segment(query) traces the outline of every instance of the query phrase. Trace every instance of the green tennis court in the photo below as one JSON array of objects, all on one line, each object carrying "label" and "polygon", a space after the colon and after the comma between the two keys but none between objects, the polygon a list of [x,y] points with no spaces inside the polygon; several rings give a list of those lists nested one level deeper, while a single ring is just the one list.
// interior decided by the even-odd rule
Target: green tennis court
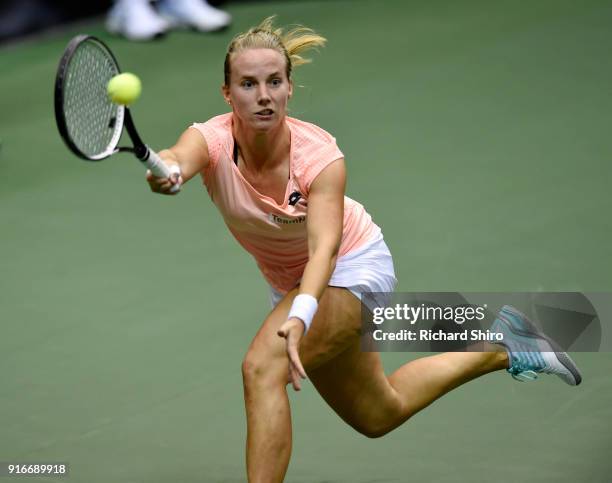
[{"label": "green tennis court", "polygon": [[[101,163],[84,163],[69,153],[58,135],[53,114],[53,84],[58,60],[68,40],[77,33],[91,33],[108,42],[123,69],[140,75],[144,93],[132,111],[142,137],[157,150],[170,145],[188,125],[227,111],[220,93],[225,49],[232,36],[274,13],[281,24],[300,23],[319,30],[330,41],[309,66],[297,68],[291,115],[317,124],[335,135],[348,163],[348,195],[363,203],[382,229],[393,254],[400,291],[612,291],[611,92],[612,5],[606,0],[468,1],[319,1],[230,2],[227,6],[235,20],[229,31],[214,36],[178,31],[155,43],[132,43],[107,35],[101,19],[0,49],[0,273],[0,461],[62,461],[70,464],[70,479],[29,477],[28,481],[176,483],[245,481],[244,456],[245,423],[240,366],[245,350],[269,309],[267,287],[250,257],[234,241],[196,178],[175,198],[151,195],[140,164],[126,153]],[[585,379],[574,389],[553,378],[523,385],[498,372],[456,389],[386,437],[372,441],[354,432],[327,407],[311,385],[291,396],[294,428],[293,456],[286,482],[295,483],[469,482],[607,482],[612,480],[612,353],[573,353]],[[389,371],[419,354],[383,354]],[[608,321],[602,321],[605,336],[610,334]]]}]

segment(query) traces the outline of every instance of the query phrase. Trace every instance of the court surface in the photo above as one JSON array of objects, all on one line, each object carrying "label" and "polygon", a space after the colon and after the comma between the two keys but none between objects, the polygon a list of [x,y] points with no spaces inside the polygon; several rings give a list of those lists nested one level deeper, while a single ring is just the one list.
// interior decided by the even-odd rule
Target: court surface
[{"label": "court surface", "polygon": [[[346,156],[349,171],[348,194],[363,203],[382,229],[394,256],[400,291],[612,291],[610,164],[612,6],[609,1],[442,2],[390,1],[307,1],[228,3],[236,22],[228,32],[216,36],[177,31],[158,43],[135,44],[108,36],[100,19],[0,50],[0,274],[0,461],[67,461],[71,466],[71,483],[244,482],[244,421],[240,361],[267,310],[267,289],[250,257],[233,241],[197,179],[173,199],[149,193],[141,166],[127,154],[93,165],[70,155],[57,134],[52,111],[52,88],[57,62],[68,39],[84,31],[108,40],[123,69],[137,73],[143,79],[143,95],[132,111],[143,138],[158,150],[171,144],[190,123],[227,111],[219,92],[225,48],[233,34],[276,12],[281,23],[299,22],[321,31],[330,41],[310,65],[296,70],[292,115],[332,131]],[[574,354],[584,374],[583,386],[574,389],[551,377],[534,384],[519,384],[503,373],[492,374],[453,391],[384,439],[370,440],[352,431],[328,408],[310,385],[293,395],[294,448],[288,483],[474,482],[603,482],[612,479],[612,354]],[[384,354],[388,371],[420,354]]]}]

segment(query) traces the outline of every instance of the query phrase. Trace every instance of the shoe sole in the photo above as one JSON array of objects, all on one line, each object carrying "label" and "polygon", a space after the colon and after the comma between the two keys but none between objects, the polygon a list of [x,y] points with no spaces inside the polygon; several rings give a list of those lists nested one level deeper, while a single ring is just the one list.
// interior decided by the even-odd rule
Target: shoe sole
[{"label": "shoe sole", "polygon": [[204,29],[199,28],[190,23],[176,22],[171,22],[165,17],[169,24],[169,30],[182,30],[195,32],[200,33],[219,33],[227,31],[230,27],[230,24],[226,25]]},{"label": "shoe sole", "polygon": [[167,35],[167,31],[157,33],[152,36],[142,37],[137,37],[129,36],[124,33],[120,31],[116,31],[107,29],[110,34],[134,42],[143,42],[156,41],[165,38]]},{"label": "shoe sole", "polygon": [[206,30],[201,30],[196,27],[192,26],[188,27],[190,30],[201,33],[221,33],[227,31],[230,27],[230,25],[223,25],[225,26],[217,27],[212,29]]},{"label": "shoe sole", "polygon": [[[558,344],[543,333],[522,313],[514,308],[509,306],[504,306],[498,315],[509,327],[512,332],[518,335],[541,339],[548,343],[552,349],[559,363],[565,367],[572,376],[574,380],[572,385],[578,385],[582,382],[582,377],[576,364],[570,357]],[[525,330],[515,327],[511,320],[508,320],[503,312],[505,308],[510,312],[520,317],[526,327]]]}]

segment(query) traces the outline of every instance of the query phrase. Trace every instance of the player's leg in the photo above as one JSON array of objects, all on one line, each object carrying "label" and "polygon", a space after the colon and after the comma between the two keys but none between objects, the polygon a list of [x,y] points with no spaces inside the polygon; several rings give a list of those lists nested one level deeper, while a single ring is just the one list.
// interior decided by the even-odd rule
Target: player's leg
[{"label": "player's leg", "polygon": [[[405,364],[389,376],[385,375],[379,353],[363,352],[358,334],[360,327],[360,302],[346,289],[326,290],[327,298],[321,302],[313,328],[340,325],[354,329],[345,333],[357,333],[343,351],[315,366],[311,365],[308,350],[304,355],[304,364],[310,379],[324,399],[346,422],[360,432],[370,437],[377,437],[387,433],[401,424],[414,414],[454,388],[484,374],[509,367],[507,352],[498,346],[486,345],[492,352],[468,352],[444,353],[418,359]],[[315,336],[310,340],[306,337],[303,344],[305,350],[318,343]],[[337,307],[344,307],[343,313],[338,313]],[[348,315],[343,319],[342,314]]]},{"label": "player's leg", "polygon": [[[291,451],[291,418],[286,386],[288,381],[288,363],[285,341],[277,335],[278,328],[285,322],[297,289],[285,296],[268,317],[251,343],[242,365],[247,422],[247,470],[249,482],[273,482],[282,481],[287,468]],[[359,324],[342,324],[348,313],[352,319],[359,320],[360,305],[353,296],[342,298],[333,297],[334,292],[347,292],[343,289],[327,288],[320,302],[321,312],[325,317],[316,316],[313,325],[301,344],[300,355],[307,370],[312,370],[341,353],[359,338]]]},{"label": "player's leg", "polygon": [[507,368],[507,356],[505,352],[469,352],[445,353],[422,358],[407,363],[389,376],[385,375],[379,354],[372,352],[362,352],[360,342],[355,342],[352,346],[332,360],[313,371],[307,371],[310,379],[320,394],[339,416],[355,429],[368,437],[380,437],[399,426],[413,415],[433,402],[452,389],[473,379],[493,371]]},{"label": "player's leg", "polygon": [[289,401],[285,388],[288,377],[288,366],[283,344],[274,343],[275,327],[279,327],[286,319],[292,301],[282,300],[267,318],[251,343],[242,364],[242,372],[247,423],[246,459],[248,483],[282,482],[288,466],[292,443],[291,420]]},{"label": "player's leg", "polygon": [[[300,357],[313,383],[324,398],[343,419],[357,430],[369,436],[379,436],[396,427],[412,415],[452,388],[484,373],[507,367],[505,353],[451,353],[434,356],[409,363],[387,378],[385,374],[378,353],[361,352],[359,335],[360,331],[361,307],[359,301],[346,289],[328,287],[322,297],[312,327],[300,346]],[[255,337],[243,362],[244,393],[247,416],[247,469],[250,483],[282,481],[287,468],[291,451],[291,417],[286,388],[288,368],[284,339],[278,338],[277,329],[285,321],[293,299],[297,291],[293,291],[284,298],[268,317]]]},{"label": "player's leg", "polygon": [[[405,364],[388,377],[384,374],[379,354],[362,352],[360,341],[355,341],[343,352],[317,368],[307,370],[311,380],[323,397],[342,418],[362,433],[372,437],[380,436],[390,431],[452,389],[486,373],[505,368],[518,380],[534,380],[540,373],[556,375],[569,385],[578,385],[581,381],[580,371],[568,355],[527,319],[525,315],[510,306],[503,306],[491,329],[503,334],[504,346],[487,344],[480,348],[489,352],[450,352],[422,358]],[[317,315],[325,319],[328,304],[347,307],[352,303],[348,291],[332,291],[326,301],[327,306],[321,306]],[[357,323],[354,319],[340,320],[336,318],[334,322],[348,325]],[[326,322],[320,321],[320,325],[325,328]]]}]

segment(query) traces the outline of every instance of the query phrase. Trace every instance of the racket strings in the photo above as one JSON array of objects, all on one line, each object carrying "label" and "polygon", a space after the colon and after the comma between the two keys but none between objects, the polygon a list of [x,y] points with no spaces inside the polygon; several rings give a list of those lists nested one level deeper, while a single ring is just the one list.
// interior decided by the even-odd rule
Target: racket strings
[{"label": "racket strings", "polygon": [[103,157],[113,150],[118,143],[123,122],[123,107],[115,105],[109,99],[106,91],[107,81],[120,72],[114,60],[108,53],[105,48],[94,41],[85,41],[78,46],[67,67],[64,83],[64,114],[69,135],[78,148],[86,155],[92,158]]}]

